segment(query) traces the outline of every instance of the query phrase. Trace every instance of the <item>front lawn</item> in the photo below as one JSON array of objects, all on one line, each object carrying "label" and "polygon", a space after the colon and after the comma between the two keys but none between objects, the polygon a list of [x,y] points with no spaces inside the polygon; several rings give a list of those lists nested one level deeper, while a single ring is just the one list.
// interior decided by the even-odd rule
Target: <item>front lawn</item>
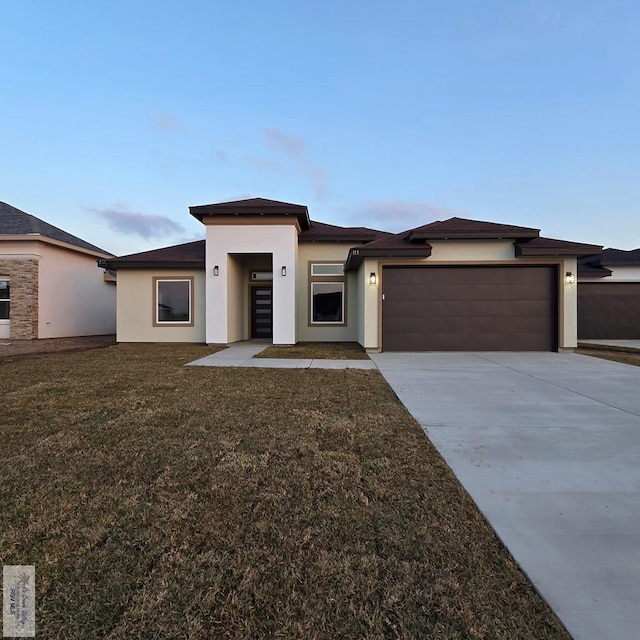
[{"label": "front lawn", "polygon": [[509,640],[568,637],[501,544],[445,464],[377,371],[214,368],[182,366],[210,352],[206,347],[187,345],[120,345],[97,350],[0,364],[1,415],[0,420],[0,553],[3,564],[36,564],[38,637],[50,639],[213,638],[383,639],[412,638]]}]

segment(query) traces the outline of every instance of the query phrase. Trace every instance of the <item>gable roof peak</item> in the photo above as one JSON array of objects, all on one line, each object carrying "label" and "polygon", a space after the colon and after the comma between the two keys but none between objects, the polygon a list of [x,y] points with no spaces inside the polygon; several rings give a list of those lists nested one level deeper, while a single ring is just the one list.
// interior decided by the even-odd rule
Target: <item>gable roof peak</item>
[{"label": "gable roof peak", "polygon": [[538,237],[540,230],[534,228],[463,218],[455,216],[443,221],[435,221],[412,230],[410,234],[410,240],[439,239],[483,239],[489,239],[510,238],[521,239]]},{"label": "gable roof peak", "polygon": [[65,231],[43,220],[21,210],[5,202],[0,202],[0,236],[20,236],[29,235],[40,236],[68,244],[86,250],[108,256],[112,254]]},{"label": "gable roof peak", "polygon": [[274,216],[278,215],[291,216],[296,216],[301,229],[307,229],[311,226],[307,206],[256,197],[247,199],[193,206],[189,207],[190,214],[202,222],[204,216],[250,216],[263,215]]}]

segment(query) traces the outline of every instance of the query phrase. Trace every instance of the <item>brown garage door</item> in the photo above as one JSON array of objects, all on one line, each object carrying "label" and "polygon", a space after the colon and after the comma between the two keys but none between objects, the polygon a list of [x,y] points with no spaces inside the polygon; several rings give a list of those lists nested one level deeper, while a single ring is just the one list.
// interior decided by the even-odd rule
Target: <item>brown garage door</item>
[{"label": "brown garage door", "polygon": [[578,339],[640,339],[640,283],[596,282],[598,283],[578,283]]},{"label": "brown garage door", "polygon": [[524,267],[491,267],[385,267],[383,271],[383,350],[388,351],[551,351],[557,349],[557,268],[548,266]]}]

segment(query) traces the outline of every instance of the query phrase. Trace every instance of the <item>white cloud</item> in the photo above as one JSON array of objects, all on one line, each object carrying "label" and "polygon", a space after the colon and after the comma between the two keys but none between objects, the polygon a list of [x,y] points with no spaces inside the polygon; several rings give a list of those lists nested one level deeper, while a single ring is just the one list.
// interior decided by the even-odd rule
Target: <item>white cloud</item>
[{"label": "white cloud", "polygon": [[114,231],[127,235],[139,236],[145,239],[166,237],[175,234],[184,234],[186,228],[165,215],[139,213],[130,211],[123,204],[116,204],[111,207],[101,208],[85,208],[107,221],[109,228]]},{"label": "white cloud", "polygon": [[439,220],[447,219],[453,217],[470,217],[464,212],[458,211],[445,207],[426,202],[412,202],[400,200],[388,200],[384,201],[373,201],[354,207],[353,220],[358,220],[361,226],[379,227],[385,230],[398,232]]},{"label": "white cloud", "polygon": [[[318,199],[323,199],[326,195],[326,173],[324,169],[313,161],[308,150],[306,141],[300,136],[288,134],[275,128],[266,128],[263,130],[264,142],[267,150],[280,155],[285,164],[294,171],[311,180],[314,192]],[[263,162],[270,162],[270,160],[263,160]]]},{"label": "white cloud", "polygon": [[152,114],[152,126],[155,131],[162,133],[175,133],[185,131],[185,125],[175,117],[172,113],[165,111],[157,111]]}]

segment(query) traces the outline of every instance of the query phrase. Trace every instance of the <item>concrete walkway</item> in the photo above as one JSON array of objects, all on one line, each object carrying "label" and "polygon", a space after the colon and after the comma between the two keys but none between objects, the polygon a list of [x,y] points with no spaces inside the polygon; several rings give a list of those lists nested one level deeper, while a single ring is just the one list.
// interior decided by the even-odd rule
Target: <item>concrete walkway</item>
[{"label": "concrete walkway", "polygon": [[576,354],[534,353],[435,353],[413,354],[384,353],[371,356],[402,402],[417,419],[518,562],[576,640],[629,640],[640,636],[640,368]]},{"label": "concrete walkway", "polygon": [[189,363],[187,366],[234,367],[269,368],[309,368],[332,369],[376,369],[374,362],[370,360],[347,360],[313,359],[258,358],[253,358],[258,354],[271,345],[264,343],[257,343],[248,341],[232,345],[218,352]]}]

